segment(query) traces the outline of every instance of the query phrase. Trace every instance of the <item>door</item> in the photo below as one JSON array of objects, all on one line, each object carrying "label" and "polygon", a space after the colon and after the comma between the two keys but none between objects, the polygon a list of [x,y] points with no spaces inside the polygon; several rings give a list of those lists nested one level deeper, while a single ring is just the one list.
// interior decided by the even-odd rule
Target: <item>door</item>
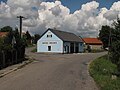
[{"label": "door", "polygon": [[48,46],[48,51],[51,51],[51,46]]},{"label": "door", "polygon": [[70,43],[70,53],[74,53],[74,43]]},{"label": "door", "polygon": [[78,53],[79,51],[79,43],[75,43],[75,53]]},{"label": "door", "polygon": [[63,47],[65,48],[64,49],[65,53],[69,53],[69,46],[67,45]]}]

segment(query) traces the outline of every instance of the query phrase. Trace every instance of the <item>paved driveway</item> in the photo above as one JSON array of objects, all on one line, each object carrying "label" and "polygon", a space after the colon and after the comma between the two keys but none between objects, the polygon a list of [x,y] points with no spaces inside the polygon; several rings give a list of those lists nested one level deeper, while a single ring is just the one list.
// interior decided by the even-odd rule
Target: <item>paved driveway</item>
[{"label": "paved driveway", "polygon": [[31,56],[29,57],[33,57],[37,60],[32,63],[21,69],[6,76],[2,78],[0,78],[0,90],[98,90],[98,89],[95,84],[95,83],[91,77],[89,75],[88,71],[88,67],[87,67],[89,62],[98,57],[105,54],[105,53],[87,54],[63,54],[65,55],[59,54],[53,54],[49,55],[45,54],[34,54],[29,51],[32,49],[27,49],[26,53],[28,53],[26,54]]}]

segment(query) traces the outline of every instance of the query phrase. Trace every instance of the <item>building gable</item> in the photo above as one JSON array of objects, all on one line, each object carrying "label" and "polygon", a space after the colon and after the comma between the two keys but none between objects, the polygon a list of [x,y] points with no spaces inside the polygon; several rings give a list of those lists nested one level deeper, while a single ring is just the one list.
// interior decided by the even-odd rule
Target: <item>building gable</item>
[{"label": "building gable", "polygon": [[61,40],[59,37],[50,30],[49,29],[44,33],[43,34],[39,40]]},{"label": "building gable", "polygon": [[48,52],[59,53],[63,53],[63,41],[52,32],[49,30],[47,30],[38,41],[37,44],[37,52]]}]

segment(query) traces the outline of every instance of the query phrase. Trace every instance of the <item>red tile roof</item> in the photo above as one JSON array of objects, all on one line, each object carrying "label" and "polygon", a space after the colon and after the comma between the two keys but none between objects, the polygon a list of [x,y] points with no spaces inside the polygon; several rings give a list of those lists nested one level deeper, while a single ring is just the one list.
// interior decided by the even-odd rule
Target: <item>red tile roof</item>
[{"label": "red tile roof", "polygon": [[7,32],[0,32],[0,37],[3,37],[7,35],[9,33]]},{"label": "red tile roof", "polygon": [[86,44],[95,45],[102,45],[102,41],[101,41],[97,38],[83,38],[83,39]]}]

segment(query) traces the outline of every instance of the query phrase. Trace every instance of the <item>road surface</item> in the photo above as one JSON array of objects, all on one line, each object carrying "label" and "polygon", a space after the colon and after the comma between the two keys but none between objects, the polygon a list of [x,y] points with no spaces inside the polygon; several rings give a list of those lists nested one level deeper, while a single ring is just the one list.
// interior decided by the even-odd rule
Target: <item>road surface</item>
[{"label": "road surface", "polygon": [[88,63],[94,59],[105,54],[106,53],[82,54],[63,54],[65,55],[59,54],[34,54],[30,52],[32,48],[28,49],[27,48],[26,54],[30,56],[30,57],[34,57],[36,60],[32,63],[28,65],[23,68],[9,74],[4,77],[0,78],[0,90],[98,90],[97,86],[96,86],[94,81],[90,76],[88,72]]}]

